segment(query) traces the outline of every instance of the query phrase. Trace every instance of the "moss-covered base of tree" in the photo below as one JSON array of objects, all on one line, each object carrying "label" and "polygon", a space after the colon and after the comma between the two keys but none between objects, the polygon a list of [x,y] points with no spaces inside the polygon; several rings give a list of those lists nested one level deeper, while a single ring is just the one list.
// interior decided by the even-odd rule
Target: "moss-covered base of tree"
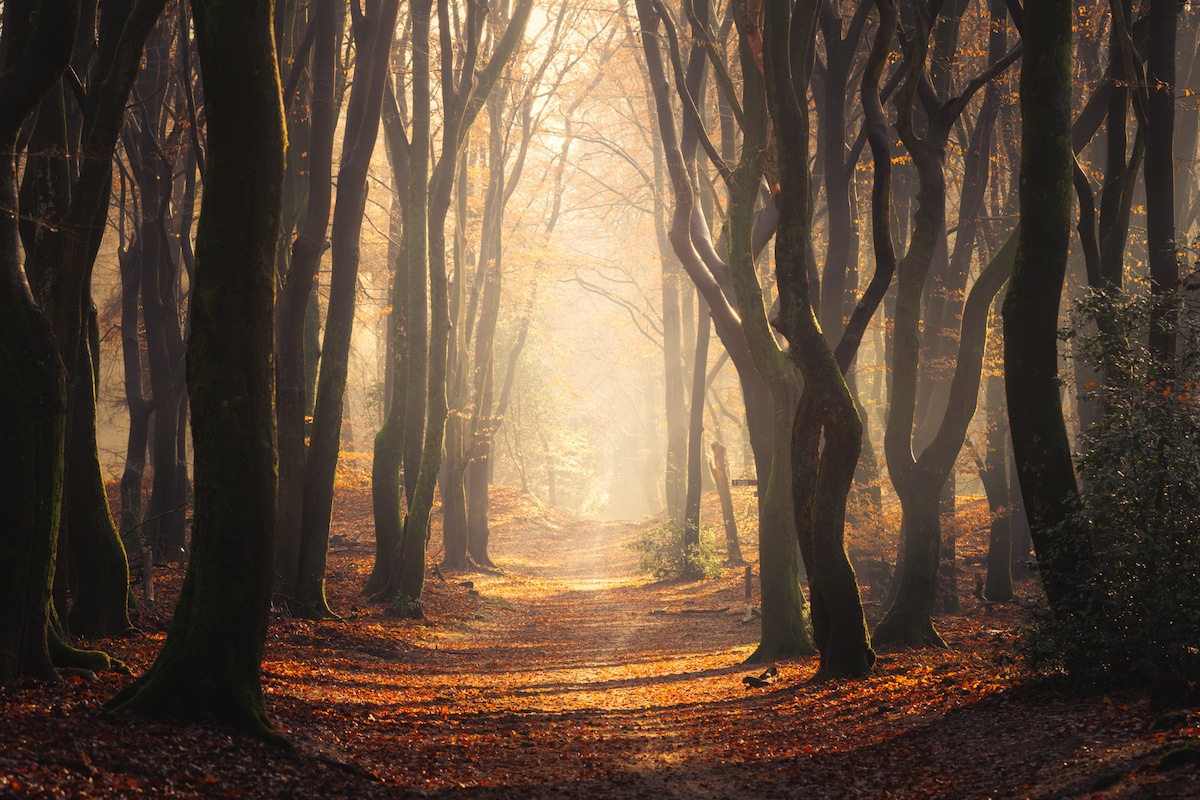
[{"label": "moss-covered base of tree", "polygon": [[872,640],[875,645],[897,644],[915,647],[932,647],[948,649],[946,644],[934,627],[928,614],[916,611],[892,608],[885,616],[872,632]]},{"label": "moss-covered base of tree", "polygon": [[93,390],[92,364],[87,348],[82,346],[75,377],[75,396],[66,455],[65,504],[67,531],[66,543],[71,582],[72,604],[67,622],[73,634],[92,638],[127,635],[133,628],[128,615],[129,575],[127,553],[109,509],[96,443],[96,399]]},{"label": "moss-covered base of tree", "polygon": [[776,659],[816,655],[817,651],[801,622],[796,626],[789,626],[789,630],[776,633],[768,632],[765,620],[763,634],[759,645],[751,655],[744,660],[743,664],[757,664],[769,662]]},{"label": "moss-covered base of tree", "polygon": [[231,673],[221,674],[201,665],[211,665],[209,660],[181,662],[175,659],[165,660],[161,658],[147,673],[113,697],[106,705],[108,712],[131,711],[151,718],[195,722],[213,719],[291,753],[294,749],[285,736],[270,725],[260,687],[257,682],[248,682]]},{"label": "moss-covered base of tree", "polygon": [[390,604],[387,609],[387,615],[407,619],[424,619],[423,607],[420,599],[411,597],[404,594],[398,594]]},{"label": "moss-covered base of tree", "polygon": [[322,595],[319,599],[311,600],[296,598],[280,601],[288,614],[294,618],[319,622],[324,621],[338,621],[343,618],[332,610]]},{"label": "moss-covered base of tree", "polygon": [[79,649],[69,642],[61,632],[55,630],[55,626],[51,625],[48,635],[48,646],[52,662],[57,669],[81,669],[93,672],[114,672],[124,675],[133,674],[124,663],[102,651],[96,650]]},{"label": "moss-covered base of tree", "polygon": [[368,579],[364,585],[361,594],[371,598],[376,598],[386,587],[392,581],[392,572],[391,568],[382,562],[377,560]]},{"label": "moss-covered base of tree", "polygon": [[848,647],[838,651],[833,651],[823,655],[817,672],[812,679],[813,682],[822,682],[835,679],[859,677],[870,674],[873,670],[876,659],[875,651],[868,646],[865,650],[860,647]]},{"label": "moss-covered base of tree", "polygon": [[288,610],[294,617],[315,621],[341,620],[340,616],[329,607],[325,591],[325,581],[323,572],[308,579],[302,578],[296,597],[288,602]]}]

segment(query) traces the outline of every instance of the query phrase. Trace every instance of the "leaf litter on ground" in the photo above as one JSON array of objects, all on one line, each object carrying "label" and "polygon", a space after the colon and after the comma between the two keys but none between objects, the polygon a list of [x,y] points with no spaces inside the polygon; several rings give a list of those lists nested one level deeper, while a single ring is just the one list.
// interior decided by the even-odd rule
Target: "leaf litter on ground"
[{"label": "leaf litter on ground", "polygon": [[[960,575],[967,614],[936,621],[951,650],[885,650],[868,678],[812,683],[817,659],[780,660],[769,667],[742,665],[757,643],[758,624],[741,625],[745,606],[741,568],[704,582],[651,582],[636,572],[635,557],[618,545],[638,532],[640,524],[573,520],[512,489],[494,488],[492,550],[501,572],[456,574],[426,583],[426,621],[394,620],[358,593],[370,570],[370,496],[363,484],[340,483],[327,592],[342,621],[316,623],[275,615],[269,633],[262,675],[271,718],[298,748],[299,759],[213,725],[186,726],[103,712],[101,705],[129,679],[123,676],[66,674],[58,683],[23,681],[0,688],[0,797],[306,797],[622,798],[1195,797],[1200,795],[1200,717],[1195,710],[1153,715],[1143,693],[1076,696],[1020,672],[1018,633],[1037,594],[1032,582],[1021,582],[1022,605],[986,604],[971,598],[972,571]],[[143,615],[140,637],[87,642],[119,656],[138,674],[149,666],[164,638],[166,617]],[[171,608],[182,574],[164,570],[158,577],[159,609]]]}]

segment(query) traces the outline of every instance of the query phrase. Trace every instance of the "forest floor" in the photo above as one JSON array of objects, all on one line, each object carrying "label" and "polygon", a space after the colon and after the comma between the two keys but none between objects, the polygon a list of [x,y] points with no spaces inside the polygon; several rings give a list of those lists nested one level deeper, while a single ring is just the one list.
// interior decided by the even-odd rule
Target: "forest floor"
[{"label": "forest floor", "polygon": [[[638,572],[637,556],[621,545],[646,525],[572,520],[512,490],[496,489],[491,553],[503,571],[429,578],[424,621],[393,620],[359,595],[372,559],[369,492],[344,486],[334,532],[327,593],[344,620],[317,624],[278,616],[272,620],[263,669],[270,717],[297,747],[298,759],[213,725],[183,726],[105,713],[101,705],[129,679],[120,675],[70,676],[55,684],[27,681],[0,688],[0,797],[687,798],[769,798],[1200,797],[1200,713],[1155,715],[1142,692],[1078,697],[1021,673],[1018,629],[1028,622],[1033,582],[1021,585],[1022,604],[990,606],[972,598],[974,575],[962,575],[965,615],[938,618],[949,651],[883,649],[873,676],[812,685],[816,657],[778,661],[775,681],[756,689],[742,682],[762,670],[741,665],[759,639],[757,619],[746,624],[742,572],[694,583],[651,582]],[[136,674],[148,667],[164,636],[166,616],[141,615],[141,637],[88,642],[123,659]],[[178,588],[179,572],[163,571],[159,608],[168,608]]]}]

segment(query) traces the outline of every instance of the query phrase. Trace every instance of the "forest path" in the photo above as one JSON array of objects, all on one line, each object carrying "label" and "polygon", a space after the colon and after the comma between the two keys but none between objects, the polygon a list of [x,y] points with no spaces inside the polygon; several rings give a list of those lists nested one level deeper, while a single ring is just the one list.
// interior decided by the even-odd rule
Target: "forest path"
[{"label": "forest path", "polygon": [[759,671],[740,664],[758,643],[759,625],[741,623],[745,602],[741,570],[696,582],[652,582],[638,572],[637,555],[622,546],[646,524],[574,520],[546,511],[499,516],[489,549],[503,573],[451,574],[427,584],[430,619],[424,623],[392,621],[369,609],[349,626],[317,626],[294,641],[330,654],[320,661],[287,652],[288,636],[268,652],[273,713],[299,742],[370,772],[383,792],[454,798],[736,798],[1090,796],[1096,765],[1064,780],[1064,764],[1114,764],[1128,772],[1128,759],[1152,746],[1132,731],[1137,724],[1110,702],[1059,698],[1020,687],[1015,669],[1014,630],[1026,618],[1018,608],[1001,607],[939,622],[953,650],[885,652],[872,677],[811,685],[815,657],[780,662],[778,682],[763,689],[748,689],[741,678]]},{"label": "forest path", "polygon": [[[638,570],[637,555],[621,545],[639,529],[635,523],[565,520],[558,523],[497,527],[490,547],[502,573],[447,574],[446,589],[469,582],[479,604],[469,618],[452,625],[433,623],[401,656],[402,665],[388,660],[360,676],[354,694],[376,707],[371,720],[396,731],[419,756],[372,766],[379,777],[405,785],[472,786],[471,796],[492,784],[498,796],[509,796],[515,783],[537,796],[620,797],[637,787],[632,796],[677,797],[725,797],[737,794],[725,781],[705,781],[707,789],[674,775],[673,767],[725,744],[716,723],[748,695],[740,677],[751,670],[739,666],[758,641],[758,624],[741,624],[744,597],[741,576],[686,583],[649,582]],[[309,674],[286,689],[287,694],[327,695],[346,685]]]}]

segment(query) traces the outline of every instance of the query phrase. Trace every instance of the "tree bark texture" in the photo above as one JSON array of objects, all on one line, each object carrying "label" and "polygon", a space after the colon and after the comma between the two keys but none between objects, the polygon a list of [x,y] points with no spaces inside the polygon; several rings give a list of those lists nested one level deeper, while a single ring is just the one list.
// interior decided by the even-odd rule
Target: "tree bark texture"
[{"label": "tree bark texture", "polygon": [[284,159],[283,111],[272,37],[270,0],[238,4],[204,0],[195,3],[195,30],[205,88],[208,141],[204,203],[199,223],[187,368],[195,448],[195,511],[192,554],[176,611],[162,649],[150,670],[110,701],[110,707],[130,709],[153,716],[195,720],[209,717],[276,742],[284,741],[271,727],[266,714],[260,671],[271,595],[272,543],[276,513],[276,457],[273,391],[275,249],[280,220]]},{"label": "tree bark texture", "polygon": [[1070,207],[1074,158],[1071,139],[1072,39],[1072,4],[1063,0],[1047,0],[1027,6],[1024,33],[1025,50],[1020,83],[1021,110],[1020,229],[1014,271],[1003,306],[1004,336],[1004,367],[1011,433],[1019,480],[1043,583],[1052,610],[1059,615],[1070,614],[1074,596],[1092,575],[1092,553],[1089,531],[1079,516],[1080,500],[1061,403],[1058,369],[1057,325],[1070,240]]},{"label": "tree bark texture", "polygon": [[[0,76],[0,369],[6,377],[0,384],[0,443],[6,456],[0,460],[0,494],[10,517],[0,533],[0,640],[0,685],[22,675],[45,678],[54,676],[46,637],[62,498],[66,414],[65,371],[57,353],[50,320],[37,308],[19,258],[17,162],[17,139],[21,126],[59,78],[69,62],[81,6],[77,0],[45,0],[40,3],[15,3],[6,8],[2,38],[5,60]],[[36,6],[36,24],[31,23]]]}]

